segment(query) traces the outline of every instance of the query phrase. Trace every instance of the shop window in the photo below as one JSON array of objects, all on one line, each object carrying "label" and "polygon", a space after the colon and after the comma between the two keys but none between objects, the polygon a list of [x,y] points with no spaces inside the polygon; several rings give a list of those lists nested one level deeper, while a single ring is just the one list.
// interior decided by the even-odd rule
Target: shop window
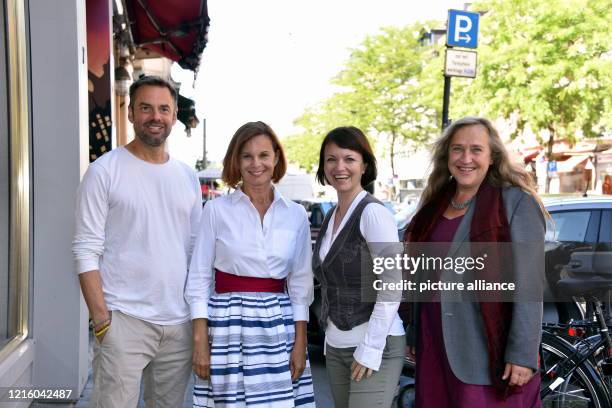
[{"label": "shop window", "polygon": [[29,268],[30,217],[29,113],[26,16],[24,8],[26,3],[21,0],[2,0],[0,10],[0,44],[2,48],[0,55],[0,362],[15,349],[28,336]]},{"label": "shop window", "polygon": [[[7,107],[8,99],[6,61],[4,52],[0,52],[0,348],[9,341],[9,323],[8,319],[9,301],[9,235],[10,231],[9,216],[10,193],[9,176],[9,133]],[[2,44],[2,50],[6,49],[4,18],[4,3],[0,9],[0,44]]]}]

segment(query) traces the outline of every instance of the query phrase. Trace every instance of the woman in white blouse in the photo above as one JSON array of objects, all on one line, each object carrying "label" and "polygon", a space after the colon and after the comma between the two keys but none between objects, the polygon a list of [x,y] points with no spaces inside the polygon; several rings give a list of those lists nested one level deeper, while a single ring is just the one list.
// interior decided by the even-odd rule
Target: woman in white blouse
[{"label": "woman in white blouse", "polygon": [[[390,295],[393,301],[383,301],[383,292],[366,299],[363,294],[371,288],[376,277],[372,268],[372,259],[383,255],[384,249],[399,241],[393,216],[379,201],[365,191],[364,187],[376,179],[376,161],[366,136],[356,127],[341,127],[333,130],[326,136],[322,143],[317,177],[320,183],[332,185],[338,195],[338,205],[326,217],[315,245],[313,260],[313,269],[321,284],[322,301],[321,324],[325,329],[326,364],[336,408],[390,407],[403,365],[405,350],[404,328],[397,312],[402,292]],[[400,272],[395,270],[396,277],[400,279]]]},{"label": "woman in white blouse", "polygon": [[312,380],[307,354],[306,325],[313,296],[310,231],[306,212],[302,206],[282,197],[273,186],[285,174],[286,162],[282,147],[272,129],[263,122],[249,122],[237,130],[230,143],[225,157],[222,177],[225,183],[237,189],[233,193],[208,202],[203,211],[199,236],[193,254],[186,287],[186,299],[189,304],[193,321],[193,368],[198,377],[194,389],[194,407],[213,407],[214,403],[226,407],[241,407],[255,405],[259,407],[315,407]]}]

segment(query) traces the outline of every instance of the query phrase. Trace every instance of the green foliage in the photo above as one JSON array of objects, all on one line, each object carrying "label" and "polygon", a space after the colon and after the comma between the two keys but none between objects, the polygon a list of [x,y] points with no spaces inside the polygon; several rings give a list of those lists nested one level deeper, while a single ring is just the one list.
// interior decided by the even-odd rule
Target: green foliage
[{"label": "green foliage", "polygon": [[[610,45],[612,0],[482,0],[470,8],[483,12],[480,22],[477,77],[473,79],[453,78],[449,117],[456,118],[468,115],[477,115],[492,118],[518,118],[517,133],[528,126],[537,134],[548,133],[549,149],[555,138],[593,137],[609,131],[612,125],[612,49]],[[389,155],[393,166],[393,157],[399,144],[417,147],[429,141],[438,134],[441,118],[443,83],[444,46],[421,44],[422,34],[433,28],[444,27],[444,23],[419,23],[400,28],[384,28],[377,35],[369,36],[352,53],[344,68],[333,81],[341,90],[315,107],[309,109],[295,122],[305,130],[301,134],[285,139],[289,157],[310,171],[318,160],[320,141],[332,127],[350,124],[361,128],[376,140],[384,142],[378,146]]]},{"label": "green foliage", "polygon": [[317,106],[307,109],[305,113],[295,121],[295,124],[301,127],[305,131],[300,134],[290,136],[283,139],[283,144],[288,158],[307,171],[312,171],[317,169],[319,158],[319,154],[321,143],[326,134],[335,127],[351,125],[367,129],[367,124],[361,121],[354,113],[355,111],[351,95],[346,95],[342,93],[338,93],[327,99]]},{"label": "green foliage", "polygon": [[610,11],[612,7],[612,0],[486,0],[473,5],[472,9],[487,11],[481,18],[480,29],[478,74],[475,80],[466,82],[453,94],[452,113],[456,115],[477,114],[492,117],[510,117],[513,113],[519,116],[518,132],[528,124],[537,132],[546,129],[554,136],[572,139],[580,133],[588,137],[595,136],[610,128],[612,84],[612,53],[609,43],[611,28]]},{"label": "green foliage", "polygon": [[284,138],[282,141],[285,151],[288,160],[309,172],[315,171],[318,165],[320,145],[323,137],[319,137],[315,135],[303,134],[293,135]]},{"label": "green foliage", "polygon": [[431,77],[438,76],[440,71],[432,72],[430,64],[431,57],[437,50],[421,44],[420,40],[423,32],[428,30],[428,25],[420,23],[400,28],[384,28],[379,35],[367,37],[363,44],[354,50],[345,68],[335,80],[335,84],[346,87],[350,92],[345,93],[358,103],[354,104],[355,115],[369,125],[369,129],[379,135],[411,141],[417,144],[424,142],[437,131],[436,121],[439,113],[430,102],[434,89],[423,85],[430,84]]},{"label": "green foliage", "polygon": [[[305,130],[302,134],[286,139],[285,144],[291,158],[307,169],[312,168],[312,154],[306,150],[320,142],[328,131],[339,125],[355,125],[377,140],[388,140],[382,147],[390,154],[393,166],[393,156],[399,142],[417,145],[424,143],[436,133],[441,95],[435,104],[431,103],[442,90],[439,62],[434,63],[438,84],[433,84],[432,55],[440,51],[419,42],[423,32],[428,31],[428,26],[422,23],[400,28],[383,28],[379,34],[367,37],[361,45],[353,50],[344,68],[333,81],[341,90],[317,106],[308,110],[295,122]],[[316,154],[318,160],[318,148]]]}]

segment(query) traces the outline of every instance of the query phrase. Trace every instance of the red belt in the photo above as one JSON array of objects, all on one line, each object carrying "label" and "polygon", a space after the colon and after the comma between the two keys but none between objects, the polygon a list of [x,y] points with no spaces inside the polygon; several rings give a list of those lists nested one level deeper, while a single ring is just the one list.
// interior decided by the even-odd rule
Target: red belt
[{"label": "red belt", "polygon": [[215,289],[216,293],[241,292],[260,292],[283,293],[284,291],[286,279],[259,278],[255,277],[238,276],[215,269]]}]

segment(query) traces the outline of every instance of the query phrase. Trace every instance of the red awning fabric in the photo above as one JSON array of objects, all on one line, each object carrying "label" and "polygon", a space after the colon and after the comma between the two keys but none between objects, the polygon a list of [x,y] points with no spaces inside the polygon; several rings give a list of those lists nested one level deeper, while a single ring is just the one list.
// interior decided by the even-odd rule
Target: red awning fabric
[{"label": "red awning fabric", "polygon": [[517,153],[523,159],[524,163],[528,163],[535,159],[538,155],[539,154],[541,149],[538,147],[539,148],[526,149],[521,151]]},{"label": "red awning fabric", "polygon": [[200,64],[200,58],[207,41],[206,35],[210,20],[207,9],[207,0],[125,0],[127,12],[135,45],[150,50],[179,63],[182,68],[189,69],[195,72]]}]

